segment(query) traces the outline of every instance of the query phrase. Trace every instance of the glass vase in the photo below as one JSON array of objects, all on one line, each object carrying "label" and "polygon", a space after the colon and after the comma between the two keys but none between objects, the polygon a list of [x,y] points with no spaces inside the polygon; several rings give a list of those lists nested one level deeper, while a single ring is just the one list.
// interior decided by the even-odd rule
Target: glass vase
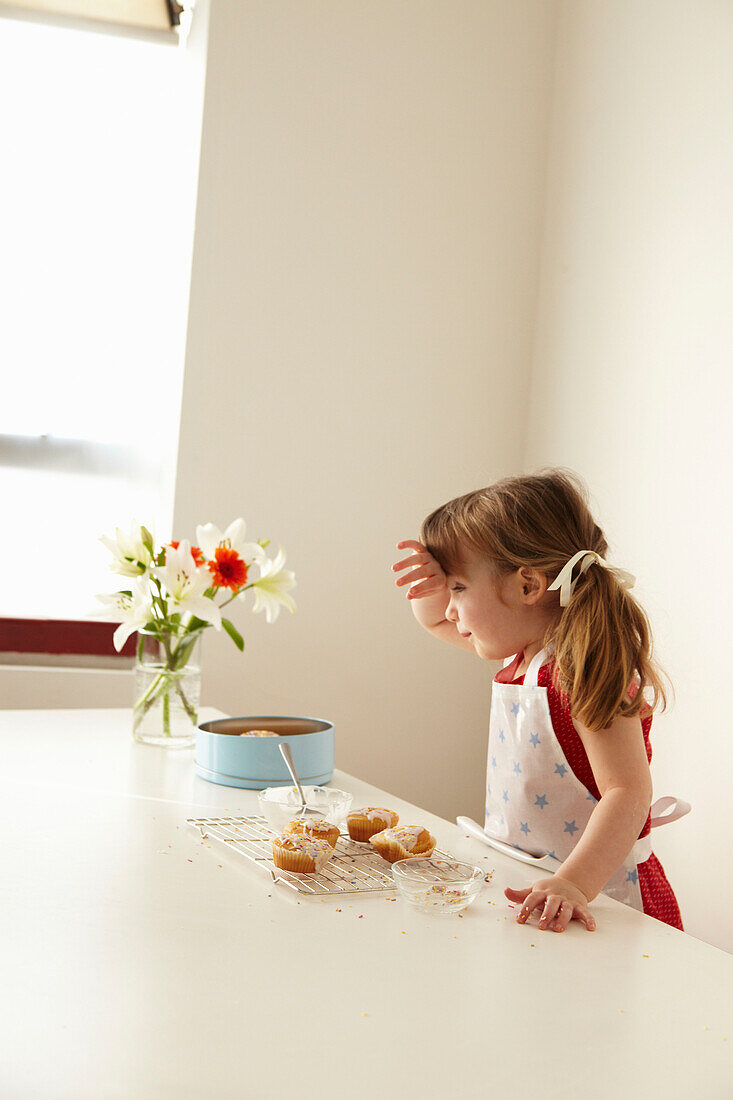
[{"label": "glass vase", "polygon": [[201,681],[201,630],[191,631],[152,632],[141,630],[138,634],[138,640],[134,678],[133,737],[137,742],[170,748],[184,748],[194,745],[197,728]]}]

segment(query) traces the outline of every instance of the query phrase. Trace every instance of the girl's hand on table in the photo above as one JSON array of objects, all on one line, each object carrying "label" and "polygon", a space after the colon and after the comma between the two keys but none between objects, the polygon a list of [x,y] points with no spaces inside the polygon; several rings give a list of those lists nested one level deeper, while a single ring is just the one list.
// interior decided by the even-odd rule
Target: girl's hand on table
[{"label": "girl's hand on table", "polygon": [[536,909],[541,909],[538,927],[545,931],[551,926],[554,931],[563,932],[573,918],[583,921],[588,931],[593,931],[596,927],[595,920],[590,912],[588,899],[574,883],[557,875],[539,880],[532,885],[531,889],[516,890],[505,888],[505,896],[511,901],[524,903],[516,921],[524,924]]},{"label": "girl's hand on table", "polygon": [[446,587],[446,577],[441,566],[419,541],[407,540],[397,544],[397,549],[410,549],[414,551],[410,556],[399,561],[392,566],[394,573],[406,569],[411,570],[395,582],[397,586],[411,585],[407,595],[407,599],[422,598],[434,595]]}]

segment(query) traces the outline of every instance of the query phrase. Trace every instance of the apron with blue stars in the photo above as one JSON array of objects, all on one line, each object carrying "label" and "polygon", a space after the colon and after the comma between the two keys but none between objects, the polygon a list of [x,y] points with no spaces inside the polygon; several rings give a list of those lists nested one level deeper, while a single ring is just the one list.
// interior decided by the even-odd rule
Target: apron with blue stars
[{"label": "apron with blue stars", "polygon": [[[538,671],[549,656],[543,649],[531,661],[521,685],[493,681],[487,768],[485,833],[534,857],[548,856],[560,865],[570,854],[582,835],[597,801],[572,771],[554,732],[546,689],[537,685]],[[637,866],[652,854],[649,836],[637,841],[624,864],[600,891],[643,912]],[[516,658],[508,658],[505,666]]]}]

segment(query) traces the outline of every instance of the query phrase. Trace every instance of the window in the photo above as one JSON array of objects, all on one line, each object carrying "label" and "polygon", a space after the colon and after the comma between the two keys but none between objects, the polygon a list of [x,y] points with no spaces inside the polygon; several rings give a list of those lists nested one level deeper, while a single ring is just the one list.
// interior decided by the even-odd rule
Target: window
[{"label": "window", "polygon": [[0,180],[0,205],[5,214],[0,268],[2,395],[0,406],[0,495],[4,516],[0,553],[0,617],[78,620],[99,605],[93,595],[123,587],[108,568],[109,555],[97,539],[136,519],[152,528],[160,542],[170,537],[183,374],[203,92],[204,58],[188,49],[162,47],[158,42],[0,17],[0,97],[7,106],[0,117],[4,165]]}]

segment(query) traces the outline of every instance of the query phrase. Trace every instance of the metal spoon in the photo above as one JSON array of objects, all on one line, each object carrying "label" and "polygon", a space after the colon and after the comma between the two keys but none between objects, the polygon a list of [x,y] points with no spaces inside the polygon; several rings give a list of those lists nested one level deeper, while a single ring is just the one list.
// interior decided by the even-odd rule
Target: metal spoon
[{"label": "metal spoon", "polygon": [[306,816],[310,815],[320,817],[324,816],[322,812],[311,808],[307,807],[304,792],[296,772],[290,747],[288,743],[280,741],[279,748],[281,753],[299,794],[301,801],[301,805],[295,816]]}]

